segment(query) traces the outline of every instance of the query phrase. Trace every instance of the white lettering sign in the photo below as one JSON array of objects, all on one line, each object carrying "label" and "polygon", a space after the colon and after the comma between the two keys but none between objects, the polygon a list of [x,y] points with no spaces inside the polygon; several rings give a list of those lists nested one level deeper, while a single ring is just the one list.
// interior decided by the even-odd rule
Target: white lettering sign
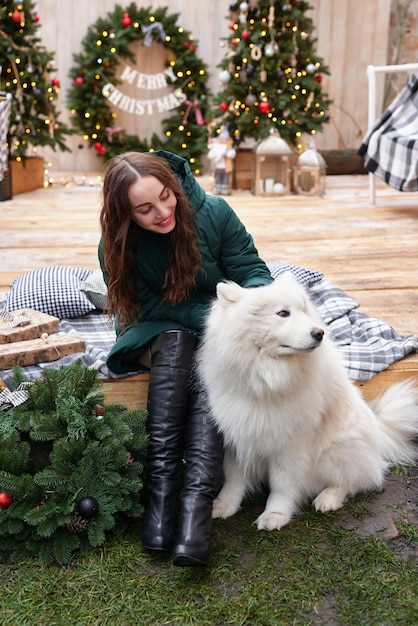
[{"label": "white lettering sign", "polygon": [[102,95],[114,106],[124,111],[137,115],[151,115],[174,109],[180,106],[186,99],[186,95],[182,92],[178,90],[174,93],[168,94],[160,98],[143,100],[132,98],[125,95],[111,83],[107,83],[102,89]]},{"label": "white lettering sign", "polygon": [[138,89],[142,89],[155,90],[167,87],[167,76],[172,82],[176,82],[176,77],[171,66],[170,66],[163,71],[155,74],[147,74],[139,72],[128,65],[126,65],[120,77],[120,79],[127,82],[132,85],[135,84]]}]

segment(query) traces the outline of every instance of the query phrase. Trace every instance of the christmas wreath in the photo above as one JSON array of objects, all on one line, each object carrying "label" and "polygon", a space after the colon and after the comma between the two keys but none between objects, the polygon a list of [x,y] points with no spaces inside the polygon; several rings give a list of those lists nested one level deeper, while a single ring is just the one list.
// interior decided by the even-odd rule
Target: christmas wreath
[{"label": "christmas wreath", "polygon": [[[113,11],[90,26],[82,43],[84,51],[73,56],[75,64],[69,72],[73,82],[68,95],[68,104],[73,115],[72,119],[73,125],[95,149],[101,156],[107,159],[127,150],[142,150],[165,149],[185,157],[189,160],[195,173],[199,173],[201,155],[206,151],[208,135],[206,121],[209,111],[209,95],[206,85],[208,77],[205,64],[196,55],[196,42],[188,31],[176,24],[178,14],[169,15],[165,7],[153,10],[139,7],[134,2],[125,8],[117,5]],[[112,112],[109,99],[113,100],[119,95],[117,87],[122,81],[116,75],[121,57],[136,61],[129,45],[138,39],[147,47],[155,40],[171,51],[163,79],[173,89],[169,103],[162,103],[161,110],[172,109],[172,114],[162,122],[164,139],[154,134],[149,145],[138,136],[129,134],[117,124],[117,114]],[[151,100],[142,101],[130,99],[129,107],[136,111],[145,106],[150,110],[159,103]]]},{"label": "christmas wreath", "polygon": [[26,380],[20,367],[14,369],[14,382],[18,391],[5,390],[0,397],[0,560],[4,562],[16,562],[28,556],[38,556],[42,562],[67,564],[76,550],[85,555],[105,541],[107,532],[120,530],[130,518],[138,518],[142,512],[139,496],[142,487],[143,459],[146,446],[145,413],[140,411],[130,411],[118,405],[104,405],[102,387],[96,371],[85,367],[80,360],[71,365],[45,371],[43,377],[33,382]]}]

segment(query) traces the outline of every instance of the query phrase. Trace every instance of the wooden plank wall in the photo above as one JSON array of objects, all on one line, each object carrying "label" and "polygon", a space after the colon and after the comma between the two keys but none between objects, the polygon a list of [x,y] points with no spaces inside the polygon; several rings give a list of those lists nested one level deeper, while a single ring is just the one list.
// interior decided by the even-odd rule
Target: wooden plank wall
[{"label": "wooden plank wall", "polygon": [[[331,70],[330,77],[324,76],[323,85],[334,103],[331,110],[331,122],[317,140],[317,148],[324,149],[357,148],[367,128],[367,82],[366,69],[368,64],[383,65],[387,63],[388,39],[392,0],[311,0],[312,16],[316,29],[317,51]],[[67,90],[70,84],[68,73],[73,64],[73,54],[82,50],[81,42],[90,26],[101,16],[113,11],[116,3],[126,7],[130,4],[111,0],[38,0],[35,4],[41,19],[40,37],[47,49],[55,53],[55,60],[61,85],[60,104],[62,119],[67,121],[69,117],[65,102]],[[208,84],[214,94],[219,89],[217,65],[226,52],[221,46],[221,37],[229,35],[228,0],[139,0],[136,4],[152,8],[168,5],[170,13],[180,13],[179,23],[192,33],[199,42],[198,55],[208,66],[211,76]],[[102,162],[93,150],[79,149],[80,137],[73,137],[67,142],[72,148],[72,154],[56,152],[47,149],[37,152],[51,162],[53,171],[97,171],[102,169]]]},{"label": "wooden plank wall", "polygon": [[317,51],[330,68],[330,76],[324,77],[323,86],[333,101],[330,111],[330,123],[321,137],[316,142],[318,148],[337,149],[358,147],[367,129],[368,88],[367,73],[367,65],[387,65],[391,0],[359,0],[349,1],[316,0],[313,16],[318,42]]}]

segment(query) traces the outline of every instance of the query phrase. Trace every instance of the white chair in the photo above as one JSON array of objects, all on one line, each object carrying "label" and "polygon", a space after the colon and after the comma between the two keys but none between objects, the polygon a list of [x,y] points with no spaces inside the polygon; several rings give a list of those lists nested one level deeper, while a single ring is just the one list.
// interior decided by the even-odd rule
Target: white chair
[{"label": "white chair", "polygon": [[[409,63],[409,64],[378,66],[369,65],[367,68],[368,86],[368,128],[370,129],[378,118],[376,100],[376,73],[390,73],[409,72],[418,69],[418,63]],[[375,176],[370,171],[369,176],[369,195],[370,203],[374,205],[376,202]]]}]

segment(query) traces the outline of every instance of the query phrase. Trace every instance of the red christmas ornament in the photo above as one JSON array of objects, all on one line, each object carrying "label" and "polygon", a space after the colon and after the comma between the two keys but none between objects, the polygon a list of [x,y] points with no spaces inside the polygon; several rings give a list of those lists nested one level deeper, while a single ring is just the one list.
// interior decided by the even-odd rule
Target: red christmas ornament
[{"label": "red christmas ornament", "polygon": [[260,112],[265,113],[267,113],[266,114],[270,112],[270,103],[266,101],[262,101],[261,103],[260,101],[259,108]]},{"label": "red christmas ornament", "polygon": [[229,27],[231,30],[235,30],[235,22],[231,22]]},{"label": "red christmas ornament", "polygon": [[40,18],[38,14],[34,13],[32,17],[32,21],[35,23],[39,22]]},{"label": "red christmas ornament", "polygon": [[192,42],[184,42],[183,45],[183,47],[188,49],[192,51],[192,52],[196,52],[197,48],[197,46],[196,45],[191,43]]},{"label": "red christmas ornament", "polygon": [[315,80],[319,83],[323,82],[322,81],[322,77],[323,79],[322,75],[318,74],[320,75],[315,76]]},{"label": "red christmas ornament", "polygon": [[5,492],[0,492],[0,509],[6,509],[10,506],[13,501],[13,497],[9,494]]},{"label": "red christmas ornament", "polygon": [[129,13],[125,12],[123,15],[121,22],[122,26],[125,28],[129,27],[131,25],[132,21],[131,17],[130,17]]},{"label": "red christmas ornament", "polygon": [[75,78],[74,82],[76,85],[80,85],[84,83],[84,78],[81,76],[79,76]]},{"label": "red christmas ornament", "polygon": [[235,46],[237,46],[239,43],[240,42],[239,38],[234,38],[232,41],[232,45]]},{"label": "red christmas ornament", "polygon": [[227,102],[224,101],[220,103],[219,107],[221,111],[226,112],[228,110],[229,106]]},{"label": "red christmas ornament", "polygon": [[107,153],[107,149],[102,145],[99,151],[99,153],[103,156],[105,156]]},{"label": "red christmas ornament", "polygon": [[51,82],[54,87],[60,87],[60,82],[58,78],[53,78]]},{"label": "red christmas ornament", "polygon": [[244,30],[241,34],[242,39],[247,40],[250,38],[251,34],[248,30]]},{"label": "red christmas ornament", "polygon": [[12,20],[16,23],[20,23],[22,20],[22,15],[20,11],[15,10],[12,14]]},{"label": "red christmas ornament", "polygon": [[99,152],[101,151],[99,150],[101,150],[103,146],[101,142],[95,142],[94,145],[95,150]]}]

